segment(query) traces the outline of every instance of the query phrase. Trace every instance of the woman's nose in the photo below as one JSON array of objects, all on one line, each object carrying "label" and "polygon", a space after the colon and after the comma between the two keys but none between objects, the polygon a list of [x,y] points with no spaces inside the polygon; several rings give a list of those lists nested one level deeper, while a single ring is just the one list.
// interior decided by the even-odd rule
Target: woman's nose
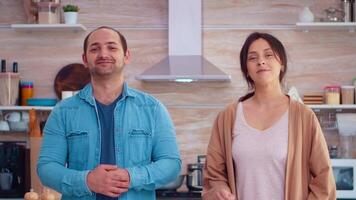
[{"label": "woman's nose", "polygon": [[258,61],[258,65],[265,65],[266,63],[264,59],[259,59]]}]

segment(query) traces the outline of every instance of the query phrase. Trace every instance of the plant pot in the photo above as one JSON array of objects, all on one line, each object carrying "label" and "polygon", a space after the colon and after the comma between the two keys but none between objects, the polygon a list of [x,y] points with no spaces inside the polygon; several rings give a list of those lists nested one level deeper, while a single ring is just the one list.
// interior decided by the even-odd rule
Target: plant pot
[{"label": "plant pot", "polygon": [[65,24],[77,24],[78,12],[64,12],[64,20]]}]

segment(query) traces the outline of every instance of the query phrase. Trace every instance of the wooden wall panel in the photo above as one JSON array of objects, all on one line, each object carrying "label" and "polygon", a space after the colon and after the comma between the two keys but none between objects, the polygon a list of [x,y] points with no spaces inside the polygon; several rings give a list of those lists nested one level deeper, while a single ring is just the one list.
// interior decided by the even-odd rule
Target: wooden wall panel
[{"label": "wooden wall panel", "polygon": [[[255,30],[232,29],[235,25],[277,24],[294,24],[300,11],[304,5],[309,5],[317,17],[323,16],[323,9],[332,6],[339,6],[340,0],[297,1],[293,0],[282,1],[278,0],[203,0],[203,21],[205,26],[203,36],[203,51],[205,58],[233,77],[231,83],[173,83],[169,82],[157,83],[147,83],[136,81],[134,77],[167,56],[168,50],[168,32],[167,28],[168,14],[168,0],[136,0],[132,1],[114,0],[63,0],[64,3],[77,3],[81,9],[79,17],[80,22],[88,27],[88,31],[78,32],[20,32],[10,29],[5,25],[13,23],[25,23],[26,19],[22,11],[22,0],[0,0],[0,45],[0,58],[6,58],[9,65],[14,61],[18,61],[22,80],[34,80],[36,97],[55,97],[53,86],[54,77],[61,67],[74,62],[81,62],[82,44],[85,36],[94,28],[101,25],[109,25],[120,29],[127,38],[132,57],[131,63],[125,67],[125,77],[131,86],[152,94],[163,102],[167,106],[176,126],[177,136],[182,155],[185,170],[185,165],[196,161],[196,155],[205,153],[212,123],[217,113],[228,103],[236,99],[247,91],[246,84],[240,72],[239,59],[239,51],[247,35]],[[262,30],[274,35],[283,42],[287,50],[289,62],[286,85],[291,86],[296,86],[301,93],[310,92],[321,92],[325,85],[344,84],[350,84],[353,77],[356,77],[356,34],[345,31],[311,31],[307,33],[299,30]]]}]

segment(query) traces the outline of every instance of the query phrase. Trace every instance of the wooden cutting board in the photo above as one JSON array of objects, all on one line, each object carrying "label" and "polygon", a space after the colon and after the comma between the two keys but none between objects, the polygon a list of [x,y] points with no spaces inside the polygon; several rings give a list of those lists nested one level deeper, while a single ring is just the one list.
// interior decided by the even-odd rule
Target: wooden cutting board
[{"label": "wooden cutting board", "polygon": [[86,84],[90,82],[90,75],[89,71],[83,64],[77,63],[73,63],[67,65],[60,69],[55,78],[54,85],[55,92],[58,98],[61,99],[61,92],[64,91],[76,91],[82,89]]}]

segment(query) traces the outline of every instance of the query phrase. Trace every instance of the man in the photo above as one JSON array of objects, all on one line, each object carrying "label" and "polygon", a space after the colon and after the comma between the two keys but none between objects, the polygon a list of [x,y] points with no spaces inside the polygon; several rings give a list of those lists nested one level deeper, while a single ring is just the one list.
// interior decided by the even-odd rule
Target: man
[{"label": "man", "polygon": [[100,27],[88,34],[84,42],[84,51],[82,58],[91,75],[91,82],[76,95],[63,101],[52,110],[44,129],[44,136],[37,167],[37,171],[42,183],[62,193],[62,199],[117,199],[138,200],[155,199],[154,189],[175,179],[181,170],[181,162],[178,150],[173,124],[165,107],[154,97],[128,87],[124,80],[123,70],[125,65],[129,63],[130,55],[125,39],[122,34],[110,27]]}]

